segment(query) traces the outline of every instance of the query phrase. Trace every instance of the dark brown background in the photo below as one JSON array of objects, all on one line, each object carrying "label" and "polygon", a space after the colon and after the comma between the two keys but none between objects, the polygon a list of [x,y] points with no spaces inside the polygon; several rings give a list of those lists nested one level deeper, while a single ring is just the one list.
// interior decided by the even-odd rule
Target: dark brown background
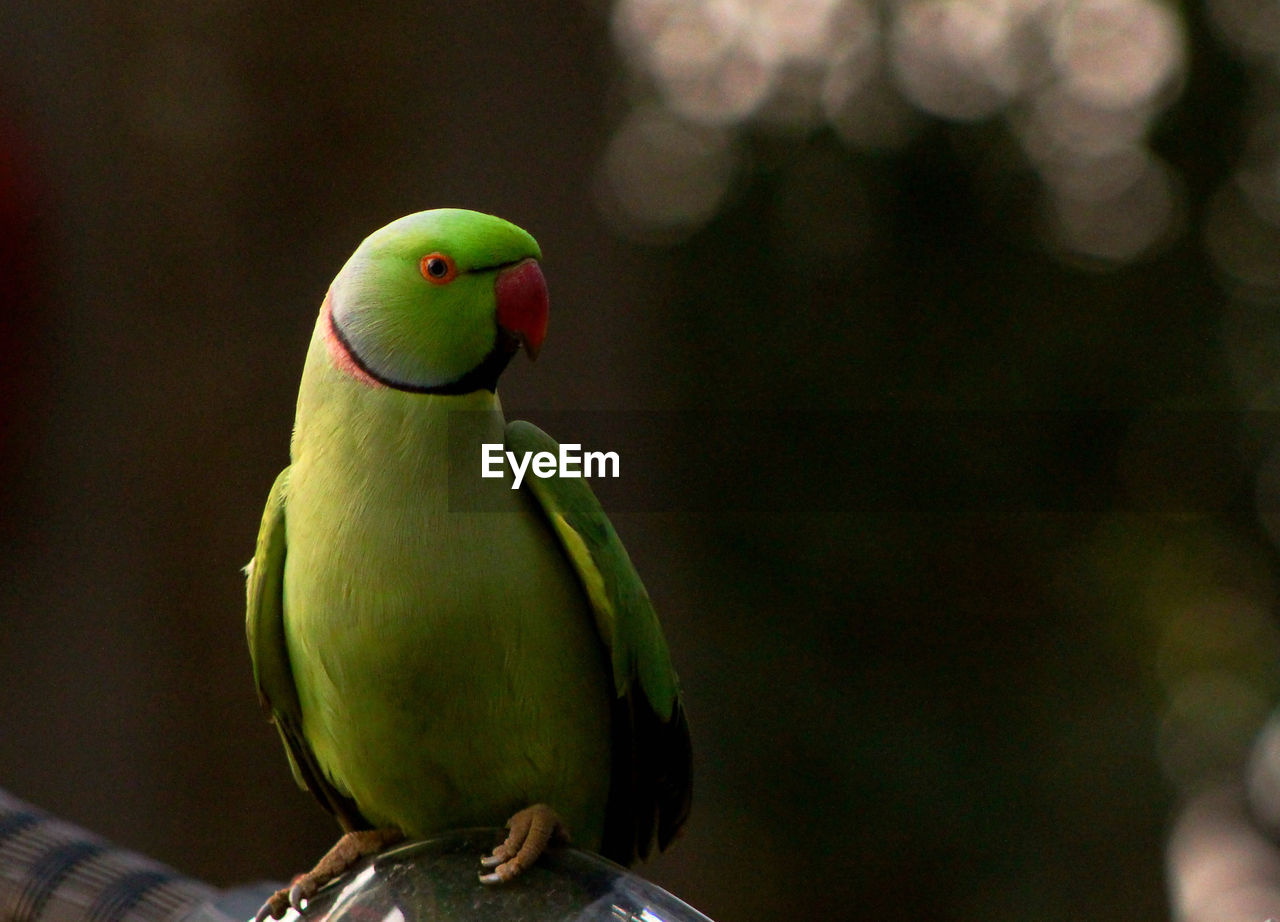
[{"label": "dark brown background", "polygon": [[[1033,176],[992,125],[929,120],[900,151],[860,153],[823,129],[744,135],[750,153],[721,212],[704,228],[664,246],[629,243],[600,215],[592,180],[628,97],[605,10],[574,3],[364,4],[358,16],[337,3],[49,2],[0,8],[0,97],[35,238],[38,285],[7,279],[6,388],[18,424],[6,446],[0,601],[0,787],[219,885],[287,875],[310,863],[334,835],[327,817],[293,785],[277,741],[256,707],[243,636],[242,576],[266,492],[286,458],[296,384],[313,317],[329,280],[364,234],[409,210],[454,204],[502,214],[540,239],[554,307],[549,341],[536,367],[519,360],[501,384],[507,409],[599,448],[639,431],[632,477],[610,487],[618,527],[656,600],[685,686],[696,744],[696,806],[685,836],[645,873],[722,922],[776,918],[1130,920],[1166,915],[1162,840],[1178,799],[1235,772],[1276,694],[1276,555],[1265,533],[1270,491],[1255,492],[1276,432],[1268,404],[1280,352],[1270,293],[1243,300],[1205,253],[1208,204],[1229,181],[1275,82],[1212,32],[1197,4],[1178,11],[1189,37],[1187,75],[1152,139],[1177,176],[1181,218],[1164,249],[1123,265],[1063,258],[1037,242]],[[1266,227],[1240,244],[1269,254]]]}]

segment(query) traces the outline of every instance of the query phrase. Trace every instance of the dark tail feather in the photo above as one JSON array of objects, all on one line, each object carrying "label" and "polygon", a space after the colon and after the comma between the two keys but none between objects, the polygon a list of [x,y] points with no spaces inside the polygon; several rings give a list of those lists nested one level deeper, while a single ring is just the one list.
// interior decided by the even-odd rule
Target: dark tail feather
[{"label": "dark tail feather", "polygon": [[677,700],[672,718],[661,730],[664,739],[666,756],[660,763],[655,785],[658,805],[658,849],[663,852],[676,837],[689,816],[692,798],[692,750],[687,718],[682,704]]},{"label": "dark tail feather", "polygon": [[692,760],[688,724],[683,708],[678,700],[670,718],[664,721],[656,715],[638,687],[616,700],[613,709],[613,767],[602,854],[626,866],[651,854],[656,833],[658,850],[664,850],[675,837],[688,816],[691,800]]}]

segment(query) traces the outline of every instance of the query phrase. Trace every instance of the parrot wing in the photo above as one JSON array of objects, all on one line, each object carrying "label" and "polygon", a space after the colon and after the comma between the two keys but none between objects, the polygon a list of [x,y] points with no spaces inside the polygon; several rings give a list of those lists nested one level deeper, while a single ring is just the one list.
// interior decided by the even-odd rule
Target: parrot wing
[{"label": "parrot wing", "polygon": [[[613,771],[602,853],[623,865],[648,856],[656,833],[658,849],[665,849],[687,818],[691,799],[691,750],[689,732],[677,679],[655,611],[643,585],[622,544],[586,480],[558,477],[542,479],[531,474],[525,482],[536,498],[580,580],[594,613],[598,634],[609,653],[616,695],[613,707]],[[546,451],[558,456],[558,443],[532,424],[514,420],[505,429],[507,448],[517,453]]]},{"label": "parrot wing", "polygon": [[280,734],[295,780],[302,789],[311,791],[325,808],[335,816],[345,831],[370,828],[353,801],[338,791],[324,774],[302,732],[301,709],[289,659],[283,620],[283,583],[286,552],[286,510],[289,468],[285,468],[277,478],[270,492],[264,512],[253,559],[245,569],[247,580],[246,631],[259,701]]}]

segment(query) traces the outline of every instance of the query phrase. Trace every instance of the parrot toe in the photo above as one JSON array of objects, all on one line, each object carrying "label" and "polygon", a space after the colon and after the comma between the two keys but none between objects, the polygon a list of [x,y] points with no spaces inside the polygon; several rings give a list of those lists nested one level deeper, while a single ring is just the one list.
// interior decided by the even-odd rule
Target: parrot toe
[{"label": "parrot toe", "polygon": [[405,836],[398,828],[371,829],[345,833],[338,841],[320,860],[312,870],[297,877],[290,887],[276,891],[257,912],[254,922],[264,922],[266,918],[280,919],[290,907],[301,913],[307,902],[321,887],[342,874],[363,857],[375,854],[384,848],[402,840]]},{"label": "parrot toe", "polygon": [[491,854],[480,859],[482,867],[494,870],[480,874],[479,880],[486,884],[497,884],[511,880],[537,860],[552,840],[564,843],[569,841],[568,831],[558,815],[547,804],[535,804],[516,813],[507,823],[509,834],[505,841],[496,847]]}]

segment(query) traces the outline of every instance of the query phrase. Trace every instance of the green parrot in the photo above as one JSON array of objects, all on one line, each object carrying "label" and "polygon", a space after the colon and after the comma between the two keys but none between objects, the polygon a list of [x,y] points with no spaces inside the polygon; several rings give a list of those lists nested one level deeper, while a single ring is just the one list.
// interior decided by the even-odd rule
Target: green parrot
[{"label": "green parrot", "polygon": [[557,451],[556,442],[528,422],[504,423],[496,381],[520,346],[535,358],[546,333],[549,303],[535,238],[497,216],[440,208],[402,217],[366,238],[332,282],[321,308],[302,373],[289,464],[271,488],[247,579],[247,635],[259,698],[281,736],[295,779],[334,814],[344,834],[313,870],[269,899],[257,916],[278,918],[357,860],[394,842],[463,827],[506,825],[510,835],[482,860],[481,882],[499,884],[531,865],[552,839],[571,840],[626,865],[668,845],[688,816],[692,751],[679,686],[654,609],[628,556],[585,479],[528,476],[522,485],[480,477],[483,444],[501,443],[511,453]]}]

